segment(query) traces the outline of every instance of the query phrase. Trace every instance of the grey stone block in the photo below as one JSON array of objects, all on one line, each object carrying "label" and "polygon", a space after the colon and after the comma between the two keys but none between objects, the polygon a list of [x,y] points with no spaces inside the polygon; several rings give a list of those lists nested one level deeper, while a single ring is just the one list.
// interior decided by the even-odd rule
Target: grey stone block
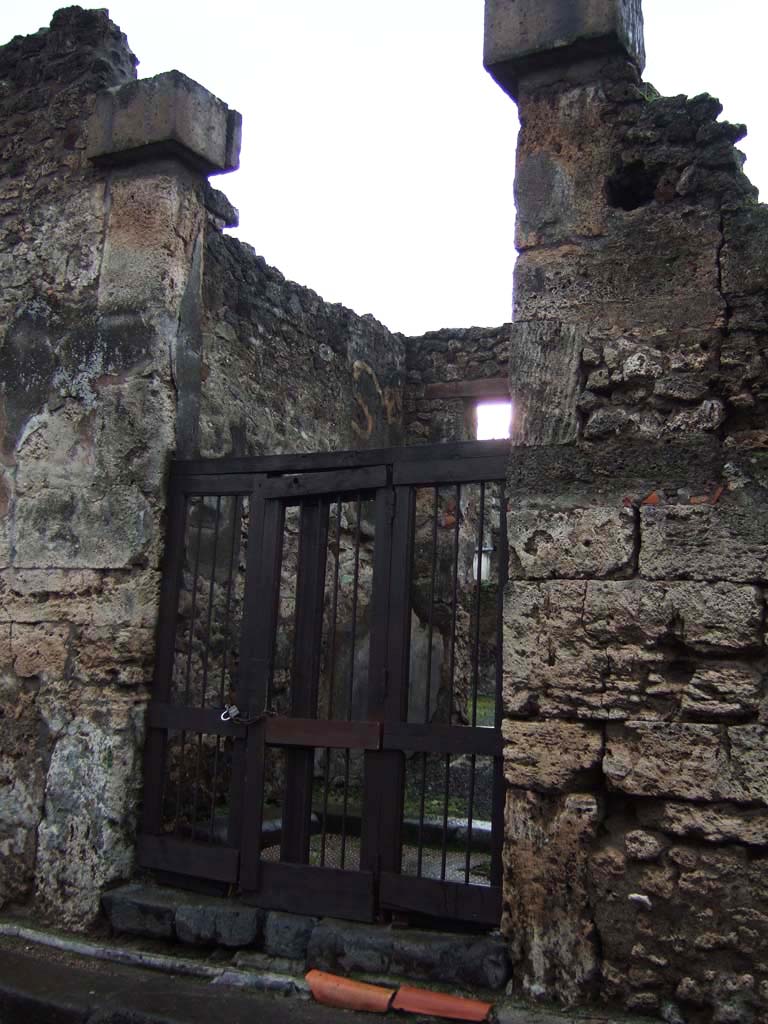
[{"label": "grey stone block", "polygon": [[256,908],[222,905],[218,901],[212,902],[204,902],[181,906],[177,910],[175,920],[176,935],[181,942],[193,945],[219,945],[231,948],[241,948],[255,944],[260,935],[263,925],[264,913]]},{"label": "grey stone block", "polygon": [[238,166],[241,137],[241,115],[200,85],[177,71],[170,71],[151,78],[130,82],[99,94],[88,130],[88,158],[97,163],[113,165],[159,158],[175,158],[205,175],[235,170]]},{"label": "grey stone block", "polygon": [[580,59],[612,53],[629,56],[642,70],[645,60],[641,0],[486,0],[485,14],[484,62],[487,69],[502,88],[512,96],[516,97],[519,80],[524,75],[544,68],[571,64]]},{"label": "grey stone block", "polygon": [[314,929],[308,952],[308,966],[346,973],[383,974],[453,984],[495,989],[503,987],[509,977],[510,969],[505,942],[498,936],[484,936],[422,931],[409,929],[397,930],[325,919]]},{"label": "grey stone block", "polygon": [[304,960],[312,934],[318,923],[318,918],[275,911],[267,913],[264,931],[264,947],[266,952],[272,956]]},{"label": "grey stone block", "polygon": [[135,884],[131,884],[105,893],[102,897],[102,906],[114,931],[118,933],[161,939],[174,939],[174,922],[180,894],[171,890],[165,891],[157,888]]}]

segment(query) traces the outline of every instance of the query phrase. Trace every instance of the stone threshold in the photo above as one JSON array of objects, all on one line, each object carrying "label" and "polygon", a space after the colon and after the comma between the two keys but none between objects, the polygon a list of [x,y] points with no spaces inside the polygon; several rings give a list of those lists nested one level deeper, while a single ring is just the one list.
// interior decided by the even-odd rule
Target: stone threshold
[{"label": "stone threshold", "polygon": [[498,932],[491,934],[458,933],[335,920],[262,909],[217,896],[206,896],[164,886],[135,882],[107,892],[102,898],[102,905],[113,934],[179,944],[188,948],[230,951],[236,967],[302,977],[310,967],[345,975],[435,983],[460,987],[468,994],[478,993],[491,994],[504,990],[512,975],[506,945]]}]

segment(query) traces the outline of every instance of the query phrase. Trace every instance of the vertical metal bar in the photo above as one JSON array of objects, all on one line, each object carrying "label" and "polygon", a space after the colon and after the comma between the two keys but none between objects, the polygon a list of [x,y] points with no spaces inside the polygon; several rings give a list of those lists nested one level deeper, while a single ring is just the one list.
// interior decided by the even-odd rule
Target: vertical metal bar
[{"label": "vertical metal bar", "polygon": [[[229,554],[223,629],[223,646],[218,698],[219,705],[223,706],[225,702],[225,683],[229,657],[229,647],[231,640],[231,608],[232,586],[236,568],[235,562],[236,554],[239,554],[240,511],[241,497],[236,495],[231,498],[232,506],[231,539]],[[217,735],[215,747],[209,830],[209,841],[214,841],[216,798],[218,788],[219,762],[221,755],[221,737]]]},{"label": "vertical metal bar", "polygon": [[[237,695],[249,714],[256,715],[264,711],[274,651],[275,629],[279,596],[281,548],[284,525],[284,507],[280,500],[265,501],[258,480],[250,497],[248,545],[243,615],[240,644],[241,653]],[[230,841],[240,845],[240,884],[244,889],[258,890],[260,882],[260,865],[265,747],[264,718],[249,727],[246,742],[236,741],[233,757],[233,781],[231,801],[237,800],[230,816]]]},{"label": "vertical metal bar", "polygon": [[[430,718],[431,692],[432,652],[434,621],[434,610],[437,556],[437,536],[439,488],[435,485],[433,499],[431,547],[431,569],[430,592],[428,619],[428,638],[425,694],[424,724],[429,724]],[[417,860],[417,877],[422,877],[423,851],[423,835],[425,811],[427,764],[427,753],[423,752],[421,760],[421,783],[419,817]]]},{"label": "vertical metal bar", "polygon": [[[461,485],[457,483],[455,493],[455,513],[451,591],[451,633],[449,649],[449,679],[448,724],[452,724],[453,716],[456,637],[458,590],[458,568],[461,512]],[[447,855],[448,817],[450,792],[450,754],[445,754],[444,779],[443,818],[441,860],[441,881],[446,879]]]},{"label": "vertical metal bar", "polygon": [[[221,505],[221,495],[216,496],[216,509],[213,544],[208,592],[208,606],[206,618],[206,630],[203,657],[200,708],[204,708],[206,701],[210,655],[211,628],[214,602]],[[198,733],[197,758],[193,791],[192,816],[192,823],[193,835],[197,835],[197,820],[203,758],[203,733]]]},{"label": "vertical metal bar", "polygon": [[451,634],[449,656],[449,690],[448,725],[453,723],[453,707],[454,697],[456,636],[458,593],[458,565],[460,545],[461,497],[461,484],[456,484],[456,517],[454,527],[453,563],[452,572],[452,592],[451,607],[452,611]]},{"label": "vertical metal bar", "polygon": [[[330,503],[326,497],[306,499],[302,504],[297,585],[296,633],[294,640],[293,683],[291,714],[296,717],[316,717],[317,708],[328,527]],[[314,755],[314,749],[294,748],[286,751],[286,790],[281,847],[281,860],[293,863],[307,863],[309,853]]]},{"label": "vertical metal bar", "polygon": [[[375,531],[371,607],[371,629],[369,651],[369,672],[367,718],[372,721],[384,720],[389,684],[388,656],[392,543],[392,528],[394,516],[394,491],[389,485],[377,491],[375,501]],[[366,751],[364,755],[364,791],[361,830],[360,869],[374,872],[378,871],[382,845],[381,830],[384,826],[381,813],[382,795],[392,783],[390,752]]]},{"label": "vertical metal bar", "polygon": [[[499,486],[500,498],[499,551],[498,566],[498,588],[496,628],[496,678],[494,727],[500,733],[503,713],[503,687],[504,647],[503,624],[504,598],[508,577],[508,542],[505,485],[501,482]],[[492,797],[492,851],[490,881],[492,886],[501,886],[503,873],[502,858],[505,805],[505,782],[503,774],[503,759],[498,757],[494,759],[494,767]]]},{"label": "vertical metal bar", "polygon": [[198,503],[198,520],[192,589],[192,601],[190,615],[189,640],[187,654],[184,705],[189,705],[189,698],[191,682],[191,667],[194,638],[194,632],[197,610],[197,584],[199,573],[199,569],[204,503],[204,497],[200,496]]},{"label": "vertical metal bar", "polygon": [[[332,605],[329,667],[328,671],[329,689],[327,716],[328,720],[333,720],[334,698],[337,617],[338,609],[338,595],[341,549],[341,526],[342,504],[340,495],[336,503],[336,533],[335,537],[336,555],[335,561]],[[322,822],[320,861],[320,866],[325,866],[327,837],[327,822],[330,776],[330,748],[325,748],[325,755]]]},{"label": "vertical metal bar", "polygon": [[485,498],[485,481],[481,481],[480,486],[480,500],[478,530],[476,587],[475,602],[475,616],[472,661],[473,676],[472,689],[472,703],[471,724],[474,728],[477,723],[477,705],[479,678],[480,619],[481,618],[482,578],[482,554],[484,538]]},{"label": "vertical metal bar", "polygon": [[[184,704],[189,705],[190,695],[195,626],[197,614],[197,584],[199,571],[204,503],[204,497],[201,495],[197,503],[198,511],[198,519],[192,588],[192,600],[190,614],[189,635],[186,664],[184,694]],[[180,833],[180,827],[184,786],[186,782],[186,730],[181,730],[180,738],[179,766],[176,793],[175,811],[176,833]],[[190,502],[190,512],[192,507],[192,502]]]},{"label": "vertical metal bar", "polygon": [[473,815],[475,786],[476,760],[476,754],[471,754],[470,784],[468,797],[467,814],[467,838],[465,860],[465,884],[469,883],[470,866],[472,847]]},{"label": "vertical metal bar", "polygon": [[[371,649],[376,682],[370,690],[369,717],[379,722],[404,720],[407,704],[408,665],[410,647],[411,585],[415,498],[414,489],[408,486],[398,486],[387,494],[380,492],[377,502],[377,537],[378,555],[374,580],[374,630]],[[367,753],[366,798],[367,810],[363,837],[361,865],[375,871],[399,871],[401,863],[403,802],[405,774],[404,755],[398,751],[380,751]]]},{"label": "vertical metal bar", "polygon": [[[486,482],[481,480],[478,528],[475,616],[472,659],[473,673],[471,727],[477,727],[477,705],[479,681],[479,661],[482,582],[482,553],[484,536],[485,496]],[[465,861],[465,884],[469,884],[470,865],[472,849],[472,841],[475,787],[476,781],[476,754],[471,754],[470,783],[468,797],[467,820],[467,839]]]},{"label": "vertical metal bar", "polygon": [[[357,618],[359,587],[359,573],[362,503],[360,494],[358,493],[356,505],[356,524],[352,606],[351,615],[351,628],[349,670],[346,716],[347,721],[351,721],[354,692],[354,677],[357,630]],[[350,767],[350,749],[345,748],[345,766],[340,865],[343,870],[345,866],[349,779]]]},{"label": "vertical metal bar", "polygon": [[[185,554],[186,524],[189,503],[186,494],[172,485],[166,525],[166,543],[159,609],[157,658],[152,691],[153,700],[169,701],[174,667],[179,595]],[[156,835],[162,831],[163,809],[168,781],[167,748],[167,730],[149,728],[144,755],[144,789],[142,823],[143,832]]]}]

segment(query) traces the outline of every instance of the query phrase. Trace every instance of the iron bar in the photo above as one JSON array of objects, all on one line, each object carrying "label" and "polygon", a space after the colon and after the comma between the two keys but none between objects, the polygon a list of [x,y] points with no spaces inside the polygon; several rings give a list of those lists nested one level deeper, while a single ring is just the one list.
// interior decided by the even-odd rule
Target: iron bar
[{"label": "iron bar", "polygon": [[[354,674],[357,632],[357,616],[361,528],[362,506],[361,496],[358,492],[356,509],[355,557],[354,561],[353,592],[351,618],[350,656],[349,669],[349,679],[346,714],[347,720],[351,721],[354,690]],[[350,750],[345,748],[345,765],[340,864],[341,868],[345,868],[347,827],[348,798],[350,763]]]},{"label": "iron bar", "polygon": [[[336,557],[335,562],[331,622],[330,651],[328,673],[328,685],[329,691],[328,698],[327,715],[328,721],[333,719],[334,702],[335,666],[339,576],[340,572],[342,503],[339,495],[336,506]],[[327,822],[330,776],[330,763],[331,753],[330,748],[325,748],[324,780],[320,864],[325,867],[327,834]]]},{"label": "iron bar", "polygon": [[[437,561],[437,538],[438,516],[439,488],[435,485],[433,499],[431,547],[431,570],[428,621],[428,634],[425,694],[424,723],[428,725],[430,718],[432,655],[432,650],[434,623],[434,605]],[[425,811],[427,772],[427,755],[425,751],[422,756],[417,862],[417,877],[421,878],[423,859],[423,835]]]}]

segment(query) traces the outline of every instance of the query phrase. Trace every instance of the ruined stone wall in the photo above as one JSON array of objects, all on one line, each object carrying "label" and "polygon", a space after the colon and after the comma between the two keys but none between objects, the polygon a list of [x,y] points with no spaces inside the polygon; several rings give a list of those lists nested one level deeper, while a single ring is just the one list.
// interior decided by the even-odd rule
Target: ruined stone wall
[{"label": "ruined stone wall", "polygon": [[223,196],[208,187],[204,174],[236,167],[240,117],[177,71],[134,84],[136,62],[123,35],[103,13],[72,8],[56,14],[50,28],[0,48],[0,268],[0,514],[0,905],[31,902],[41,915],[78,928],[94,920],[103,887],[129,876],[133,867],[145,710],[150,691],[165,523],[166,471],[171,456],[291,451],[396,444],[401,438],[403,343],[373,320],[324,303],[314,293],[287,282],[244,245],[220,233],[235,215]]},{"label": "ruined stone wall", "polygon": [[710,96],[661,98],[628,61],[616,59],[601,67],[581,69],[586,81],[523,82],[519,99],[521,122],[516,184],[518,208],[514,314],[516,323],[511,372],[519,409],[518,440],[528,443],[638,435],[654,440],[702,431],[738,443],[753,430],[764,430],[768,408],[768,369],[764,356],[767,208],[756,202],[756,191],[742,172],[743,156],[733,146],[747,129],[716,120],[722,106]]},{"label": "ruined stone wall", "polygon": [[201,178],[174,160],[155,159],[130,168],[98,169],[88,158],[96,93],[132,81],[136,62],[124,37],[103,12],[71,8],[56,14],[50,28],[0,48],[0,259],[1,507],[0,541],[0,903],[34,902],[39,913],[64,925],[83,926],[97,913],[100,889],[132,870],[144,713],[151,676],[162,548],[166,464],[177,444],[178,366],[183,365],[196,289],[195,261],[205,221]]},{"label": "ruined stone wall", "polygon": [[567,60],[521,77],[516,84],[521,120],[516,188],[518,218],[511,384],[518,415],[509,477],[511,578],[505,608],[505,767],[508,784],[504,921],[516,966],[516,984],[534,996],[572,1001],[596,997],[673,1021],[762,1021],[768,1019],[768,753],[766,623],[768,584],[768,460],[766,456],[768,209],[758,204],[733,145],[744,129],[716,121],[721,106],[710,97],[660,99],[625,58],[584,61]]},{"label": "ruined stone wall", "polygon": [[[406,339],[407,383],[404,408],[406,443],[411,444],[469,440],[475,437],[474,407],[482,390],[481,381],[486,380],[498,381],[508,375],[509,349],[509,326],[493,328],[445,329]],[[478,383],[477,392],[473,397],[465,387]],[[497,397],[493,391],[489,397]]]},{"label": "ruined stone wall", "polygon": [[402,400],[405,365],[403,338],[391,333],[371,316],[359,316],[342,306],[326,303],[313,291],[289,281],[239,240],[224,235],[212,224],[207,235],[204,283],[203,358],[200,447],[202,455],[256,454],[391,446],[402,442]]}]

